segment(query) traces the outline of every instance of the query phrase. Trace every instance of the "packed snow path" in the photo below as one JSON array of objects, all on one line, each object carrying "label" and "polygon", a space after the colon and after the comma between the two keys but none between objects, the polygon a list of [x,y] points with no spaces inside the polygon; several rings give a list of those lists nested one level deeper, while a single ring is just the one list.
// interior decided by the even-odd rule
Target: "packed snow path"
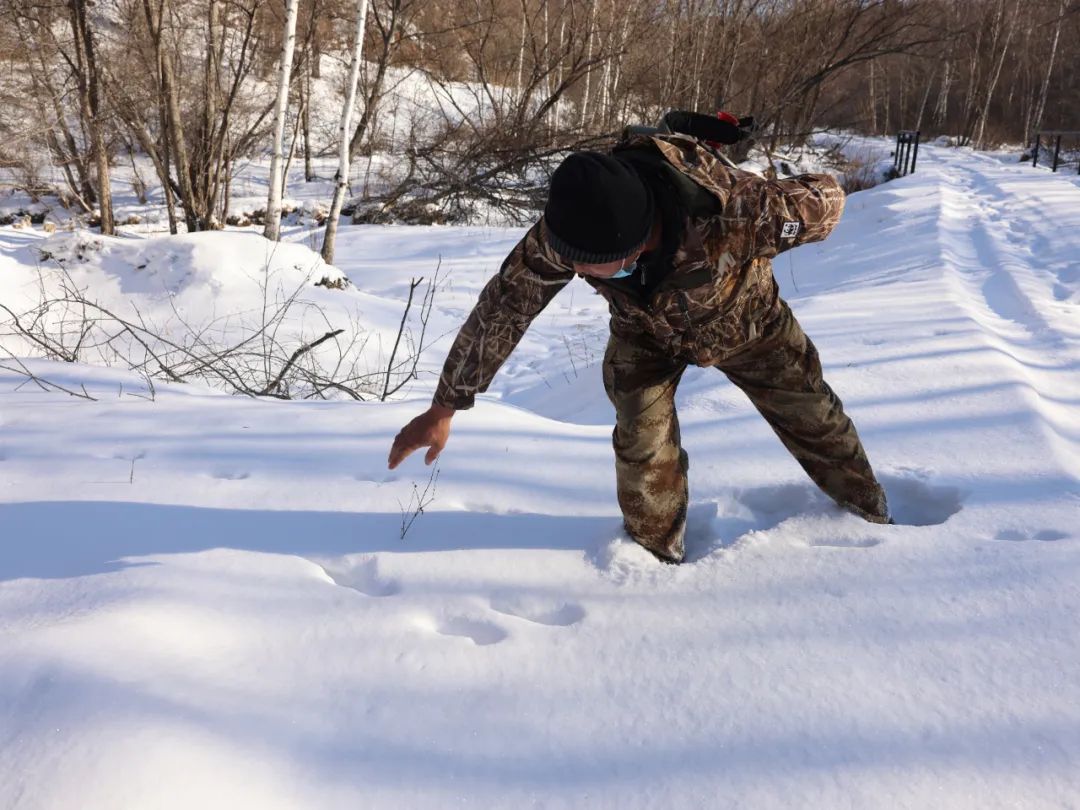
[{"label": "packed snow path", "polygon": [[[35,362],[39,374],[98,394],[97,403],[37,392],[6,372],[0,387],[0,808],[635,808],[1076,808],[1080,784],[1080,182],[985,155],[925,147],[916,174],[852,197],[840,228],[827,242],[780,257],[775,272],[861,432],[901,525],[877,527],[840,512],[814,489],[740,394],[716,370],[690,370],[678,398],[691,467],[690,563],[663,567],[620,536],[609,444],[611,413],[598,378],[606,328],[602,302],[576,281],[544,312],[479,407],[456,418],[432,503],[400,540],[401,508],[429,477],[418,456],[390,474],[384,464],[392,434],[424,406],[431,375],[412,400],[395,404],[283,403],[236,399],[188,386],[159,386],[155,402],[137,397],[139,379],[116,371]],[[436,301],[436,334],[455,328],[520,231],[469,228],[351,228],[339,236],[342,267],[366,293],[401,300],[410,275],[429,272],[440,254],[450,282]],[[29,236],[0,229],[0,298],[20,266]]]}]

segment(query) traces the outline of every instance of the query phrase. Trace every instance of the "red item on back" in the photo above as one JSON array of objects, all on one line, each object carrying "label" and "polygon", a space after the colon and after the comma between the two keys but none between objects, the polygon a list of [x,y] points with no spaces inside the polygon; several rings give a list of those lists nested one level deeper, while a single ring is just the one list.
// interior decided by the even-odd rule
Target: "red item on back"
[{"label": "red item on back", "polygon": [[[717,111],[716,116],[719,119],[735,126],[739,126],[739,119],[732,114],[721,110],[722,111]],[[717,142],[706,140],[705,143],[717,150],[722,149],[724,145]]]}]

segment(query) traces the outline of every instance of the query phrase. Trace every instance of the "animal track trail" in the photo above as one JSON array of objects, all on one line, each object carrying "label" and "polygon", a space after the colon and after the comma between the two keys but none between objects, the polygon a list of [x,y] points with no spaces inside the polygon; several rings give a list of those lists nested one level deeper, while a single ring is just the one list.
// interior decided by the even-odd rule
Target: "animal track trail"
[{"label": "animal track trail", "polygon": [[[488,607],[495,613],[547,627],[569,627],[582,621],[587,613],[581,605],[571,602],[554,602],[547,599],[518,596],[492,597]],[[495,622],[473,616],[458,615],[439,619],[424,617],[417,620],[416,625],[429,632],[448,637],[463,638],[478,646],[489,646],[502,642],[510,636],[506,629]]]},{"label": "animal track trail", "polygon": [[241,470],[219,469],[212,472],[212,477],[218,480],[236,481],[248,479],[250,476],[250,472]]},{"label": "animal track trail", "polygon": [[401,592],[402,587],[399,581],[380,575],[377,558],[367,557],[358,561],[341,564],[324,564],[320,566],[331,580],[338,586],[349,588],[370,597],[381,598],[395,595]]},{"label": "animal track trail", "polygon": [[1050,529],[1046,529],[1033,532],[1028,530],[1006,529],[998,532],[995,536],[994,540],[1009,542],[1025,542],[1033,540],[1041,542],[1054,542],[1067,539],[1071,536],[1061,531]]},{"label": "animal track trail", "polygon": [[437,626],[436,631],[443,635],[466,638],[478,646],[486,646],[500,642],[508,637],[506,631],[493,623],[461,617],[454,617],[446,620]]},{"label": "animal track trail", "polygon": [[491,622],[464,616],[454,616],[438,620],[427,617],[416,620],[417,626],[429,632],[444,636],[466,639],[477,646],[487,646],[499,643],[508,637],[508,633],[502,628]]},{"label": "animal track trail", "polygon": [[857,548],[861,549],[870,548],[881,544],[882,540],[878,538],[864,537],[854,537],[850,538],[838,537],[828,537],[824,538],[817,538],[810,541],[809,545],[813,547],[836,548]]},{"label": "animal track trail", "polygon": [[523,597],[494,597],[489,604],[493,611],[537,624],[552,627],[569,627],[582,621],[586,615],[586,611],[581,605],[571,602],[555,603],[545,600],[532,599]]}]

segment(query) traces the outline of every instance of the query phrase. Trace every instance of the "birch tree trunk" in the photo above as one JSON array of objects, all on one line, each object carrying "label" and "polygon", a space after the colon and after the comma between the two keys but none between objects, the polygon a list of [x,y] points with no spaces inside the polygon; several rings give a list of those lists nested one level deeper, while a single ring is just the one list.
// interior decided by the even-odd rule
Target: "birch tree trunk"
[{"label": "birch tree trunk", "polygon": [[[550,33],[548,3],[542,0],[543,18],[543,51],[546,69],[545,82],[545,86],[547,90],[547,97],[550,97],[552,92],[552,79],[550,41]],[[550,123],[552,119],[552,112],[549,108],[547,116]]]},{"label": "birch tree trunk", "polygon": [[931,71],[926,80],[926,86],[919,109],[915,125],[915,131],[922,131],[922,124],[933,85],[935,74]]},{"label": "birch tree trunk", "polygon": [[299,0],[287,0],[285,29],[283,40],[273,138],[273,155],[270,168],[269,189],[265,221],[264,236],[276,242],[280,237],[281,203],[282,198],[283,140],[293,54],[295,45],[295,37]]},{"label": "birch tree trunk", "polygon": [[869,80],[869,101],[870,123],[871,132],[875,135],[879,134],[877,116],[877,101],[875,83],[875,60],[868,60]]},{"label": "birch tree trunk", "polygon": [[282,174],[281,191],[283,197],[285,193],[288,174],[293,159],[295,155],[300,133],[301,120],[303,115],[305,101],[301,96],[300,105],[294,120],[289,148],[285,158],[284,166]]},{"label": "birch tree trunk", "polygon": [[[750,12],[740,15],[741,5],[732,10],[730,17],[725,17],[721,27],[719,39],[725,43],[725,47],[720,51],[720,68],[727,64],[720,84],[714,88],[713,105],[716,110],[727,109],[729,100],[728,96],[733,88],[735,72],[742,52],[743,41],[746,35],[747,23]],[[732,23],[736,26],[734,36],[730,35],[729,27]],[[746,109],[755,110],[757,104],[752,104]],[[749,142],[744,142],[745,148],[749,148]]]},{"label": "birch tree trunk", "polygon": [[525,53],[525,48],[528,19],[528,10],[525,0],[522,0],[521,6],[522,10],[522,20],[517,62],[517,72],[515,86],[517,95],[516,102],[517,105],[523,105],[524,89],[522,85],[523,77],[523,68]]},{"label": "birch tree trunk", "polygon": [[[589,13],[586,31],[586,62],[592,63],[594,33],[593,29],[596,5],[596,0],[589,0]],[[593,70],[591,66],[585,78],[585,84],[580,108],[579,127],[585,129],[587,117]]]},{"label": "birch tree trunk", "polygon": [[[625,55],[629,23],[629,15],[623,14],[617,40],[617,56],[613,67],[610,94],[612,111],[611,120],[616,121],[621,113],[619,111],[619,92],[622,75],[623,59]],[[613,1],[613,14],[617,7]]]},{"label": "birch tree trunk", "polygon": [[883,64],[882,67],[884,87],[883,100],[883,127],[882,132],[886,133],[890,132],[891,116],[891,87],[890,74],[888,70],[887,64]]},{"label": "birch tree trunk", "polygon": [[711,15],[706,14],[702,34],[698,43],[698,57],[696,61],[694,74],[695,78],[691,109],[698,112],[702,91],[702,78],[705,73],[705,65],[706,51],[710,40],[710,30],[712,19]]},{"label": "birch tree trunk", "polygon": [[609,54],[605,60],[600,82],[600,96],[598,105],[599,111],[599,120],[601,127],[606,126],[609,118],[608,110],[609,102],[610,79],[613,69],[613,64],[615,51],[611,46],[614,38],[615,14],[614,0],[612,0],[612,12],[610,24],[608,31],[608,39],[606,44],[609,49]]},{"label": "birch tree trunk", "polygon": [[[227,156],[222,169],[224,176],[224,182],[222,188],[222,200],[220,217],[220,221],[223,225],[227,222],[231,200],[231,185],[233,177],[233,160],[229,157],[232,153],[231,149],[226,148],[223,153]],[[228,135],[226,132],[225,140],[228,141]]]},{"label": "birch tree trunk", "polygon": [[[561,13],[562,18],[560,22],[557,57],[559,61],[556,73],[555,86],[556,90],[561,90],[564,72],[564,64],[565,58],[564,47],[566,23],[564,7]],[[553,129],[558,130],[560,126],[560,116],[562,100],[563,97],[561,93],[554,103],[552,111]]]},{"label": "birch tree trunk", "polygon": [[678,0],[668,4],[667,11],[671,18],[670,23],[669,40],[667,58],[667,68],[661,91],[661,105],[665,107],[674,107],[674,96],[677,84],[676,69],[676,55],[678,26],[680,18],[682,3]]},{"label": "birch tree trunk", "polygon": [[948,99],[952,84],[951,60],[947,57],[943,63],[941,85],[937,103],[934,113],[934,123],[939,127],[943,126],[947,118],[948,110]]},{"label": "birch tree trunk", "polygon": [[358,0],[357,21],[354,43],[346,89],[346,99],[343,106],[339,130],[339,164],[335,179],[336,184],[330,211],[327,220],[321,254],[325,262],[329,264],[333,263],[337,227],[347,188],[349,175],[351,120],[355,99],[366,24],[368,0]]},{"label": "birch tree trunk", "polygon": [[199,207],[205,212],[207,229],[216,229],[224,225],[224,218],[217,219],[218,196],[220,192],[228,158],[225,153],[225,139],[228,129],[228,111],[223,105],[221,78],[221,69],[226,57],[224,51],[226,36],[223,17],[224,9],[220,0],[211,0],[208,7],[207,26],[207,49],[204,78],[204,121],[199,137],[200,147],[197,151],[201,168],[194,179],[201,201]]},{"label": "birch tree trunk", "polygon": [[315,178],[312,162],[310,119],[310,81],[311,75],[310,70],[303,86],[302,111],[302,127],[304,142],[304,152],[305,182],[312,182]]},{"label": "birch tree trunk", "polygon": [[910,129],[907,122],[907,99],[908,71],[901,69],[899,76],[898,120],[898,129]]}]

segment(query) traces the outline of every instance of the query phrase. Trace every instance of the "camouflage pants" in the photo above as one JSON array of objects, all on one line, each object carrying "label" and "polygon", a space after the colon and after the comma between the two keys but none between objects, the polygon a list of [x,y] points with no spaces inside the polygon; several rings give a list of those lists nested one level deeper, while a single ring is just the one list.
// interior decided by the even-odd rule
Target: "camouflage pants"
[{"label": "camouflage pants", "polygon": [[[775,316],[763,325],[761,336],[716,364],[749,398],[813,481],[839,504],[875,523],[888,520],[885,494],[874,475],[855,428],[832,389],[824,382],[818,352],[785,303],[781,302]],[[604,358],[604,384],[617,413],[613,437],[619,502],[627,530],[634,539],[661,558],[680,562],[684,555],[684,538],[688,498],[688,458],[681,445],[674,395],[687,363],[612,336]]]}]

